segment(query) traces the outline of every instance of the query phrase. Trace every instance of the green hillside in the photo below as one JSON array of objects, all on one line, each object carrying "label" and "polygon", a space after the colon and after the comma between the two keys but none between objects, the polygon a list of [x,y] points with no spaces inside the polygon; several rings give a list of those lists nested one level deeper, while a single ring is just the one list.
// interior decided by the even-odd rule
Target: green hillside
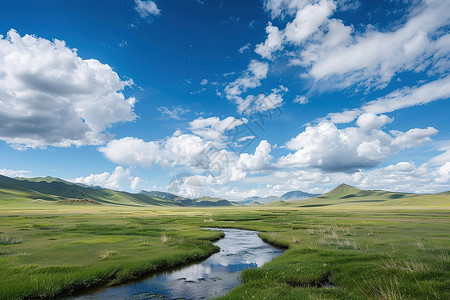
[{"label": "green hillside", "polygon": [[154,191],[150,192],[142,191],[137,194],[103,188],[96,188],[68,182],[58,178],[49,177],[21,178],[11,178],[0,175],[0,201],[4,203],[6,201],[15,201],[40,203],[67,204],[98,204],[130,206],[144,206],[148,205],[167,206],[233,206],[237,204],[221,198],[205,197],[194,199],[189,199],[167,193]]},{"label": "green hillside", "polygon": [[344,184],[341,184],[334,189],[326,193],[311,199],[288,202],[278,202],[269,204],[273,206],[314,207],[350,207],[367,206],[365,207],[375,206],[379,207],[384,206],[388,207],[397,206],[450,206],[450,192],[447,192],[435,194],[419,194],[395,192],[376,190],[364,190]]},{"label": "green hillside", "polygon": [[60,179],[49,177],[42,177],[32,178],[29,180],[25,178],[15,179],[0,175],[0,197],[4,199],[10,199],[14,198],[22,201],[27,199],[34,200],[56,201],[63,202],[74,202],[73,199],[84,199],[102,204],[108,204],[134,206],[151,205],[167,206],[176,204],[172,201],[162,199],[155,197],[139,194],[135,194],[107,189],[100,189],[80,186]]}]

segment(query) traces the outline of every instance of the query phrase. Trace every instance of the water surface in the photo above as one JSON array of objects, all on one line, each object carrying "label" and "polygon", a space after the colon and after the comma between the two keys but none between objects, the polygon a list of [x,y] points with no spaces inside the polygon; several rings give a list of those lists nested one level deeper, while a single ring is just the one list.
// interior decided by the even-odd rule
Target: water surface
[{"label": "water surface", "polygon": [[258,237],[257,232],[237,229],[226,229],[208,228],[212,230],[222,230],[226,236],[213,244],[220,246],[220,251],[201,262],[175,269],[158,273],[150,277],[122,285],[103,289],[83,295],[66,298],[71,300],[114,299],[132,300],[157,299],[207,299],[222,296],[241,283],[241,271],[250,268],[258,268],[273,258],[282,254],[284,250],[276,248],[264,242]]}]

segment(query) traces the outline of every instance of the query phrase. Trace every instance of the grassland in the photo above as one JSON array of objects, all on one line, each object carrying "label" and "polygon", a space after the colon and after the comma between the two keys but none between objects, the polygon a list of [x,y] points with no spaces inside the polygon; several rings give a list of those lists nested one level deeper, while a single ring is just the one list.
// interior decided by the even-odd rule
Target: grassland
[{"label": "grassland", "polygon": [[450,273],[450,214],[449,197],[444,194],[437,198],[418,197],[408,201],[407,197],[395,198],[384,197],[385,201],[371,202],[355,202],[356,197],[337,196],[324,205],[315,207],[303,207],[303,202],[289,203],[274,207],[183,208],[154,206],[136,207],[106,205],[62,204],[55,202],[28,200],[19,191],[16,198],[8,194],[8,199],[0,199],[0,299],[19,299],[27,297],[47,297],[95,285],[108,285],[132,279],[143,274],[207,256],[217,250],[211,242],[220,237],[220,233],[202,230],[201,226],[233,227],[260,231],[260,236],[270,242],[288,249],[285,253],[259,269],[243,271],[244,283],[222,299],[449,299]]}]

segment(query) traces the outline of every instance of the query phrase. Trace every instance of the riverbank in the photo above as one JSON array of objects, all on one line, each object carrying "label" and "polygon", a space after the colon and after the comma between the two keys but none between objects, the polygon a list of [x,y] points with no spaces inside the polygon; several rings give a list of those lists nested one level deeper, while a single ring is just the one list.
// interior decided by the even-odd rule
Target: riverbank
[{"label": "riverbank", "polygon": [[26,213],[0,217],[0,234],[3,240],[0,247],[0,299],[47,298],[97,286],[107,286],[121,283],[141,277],[147,274],[204,259],[220,249],[211,243],[223,237],[223,233],[203,230],[188,218],[163,216],[151,211],[144,212],[145,217],[135,215],[136,211],[121,212],[115,209],[96,213],[94,210],[86,214],[71,214],[70,208],[58,213],[31,211]]},{"label": "riverbank", "polygon": [[450,238],[448,230],[450,223],[450,211],[443,209],[375,209],[341,210],[274,208],[183,209],[179,208],[131,209],[105,207],[99,208],[88,206],[49,207],[36,206],[25,210],[1,210],[0,235],[9,239],[0,248],[0,299],[49,296],[78,287],[100,283],[99,278],[111,278],[105,284],[116,284],[158,267],[206,256],[216,250],[211,241],[218,238],[220,233],[201,229],[201,227],[230,227],[260,231],[261,238],[275,245],[289,247],[286,252],[261,268],[243,271],[243,284],[221,299],[297,299],[301,298],[350,299],[445,299],[450,298],[447,288],[450,284],[449,268]]}]

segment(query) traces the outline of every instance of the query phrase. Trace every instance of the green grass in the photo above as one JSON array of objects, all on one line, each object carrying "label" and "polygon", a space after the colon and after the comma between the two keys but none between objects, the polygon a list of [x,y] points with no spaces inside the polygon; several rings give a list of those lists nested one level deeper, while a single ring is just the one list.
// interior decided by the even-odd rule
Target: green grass
[{"label": "green grass", "polygon": [[[20,299],[28,297],[47,297],[96,285],[110,285],[136,278],[144,274],[205,257],[218,250],[210,242],[220,237],[220,232],[202,231],[201,226],[233,227],[260,231],[260,237],[276,245],[287,248],[286,252],[261,268],[243,271],[243,284],[221,299],[449,299],[450,273],[450,211],[448,194],[427,195],[411,198],[405,197],[386,200],[395,202],[358,202],[318,207],[298,207],[294,206],[261,207],[182,208],[155,206],[138,207],[103,205],[63,205],[57,201],[38,201],[27,198],[27,194],[17,191],[0,196],[0,242],[0,290],[0,299]],[[339,201],[348,192],[327,201]],[[345,197],[346,201],[353,201],[355,197]],[[326,288],[330,284],[334,287]]]}]

